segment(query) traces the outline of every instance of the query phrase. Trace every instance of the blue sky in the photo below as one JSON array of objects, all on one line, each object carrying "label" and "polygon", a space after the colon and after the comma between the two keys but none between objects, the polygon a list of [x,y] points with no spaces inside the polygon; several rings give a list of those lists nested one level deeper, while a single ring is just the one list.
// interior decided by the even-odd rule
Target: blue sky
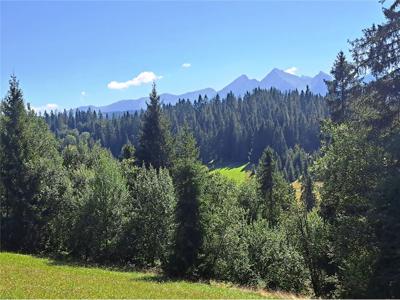
[{"label": "blue sky", "polygon": [[43,2],[1,1],[1,98],[7,91],[9,74],[15,73],[21,82],[26,101],[35,107],[70,108],[88,104],[103,105],[123,99],[132,99],[147,95],[151,88],[151,80],[156,78],[159,91],[177,94],[207,87],[220,89],[241,74],[246,74],[251,78],[261,79],[273,68],[287,69],[292,68],[297,74],[313,75],[321,70],[328,72],[338,51],[348,49],[347,40],[359,37],[363,28],[383,20],[380,3],[376,0],[354,1],[335,1],[322,0],[318,1],[151,1],[144,2],[132,1],[64,1]]}]

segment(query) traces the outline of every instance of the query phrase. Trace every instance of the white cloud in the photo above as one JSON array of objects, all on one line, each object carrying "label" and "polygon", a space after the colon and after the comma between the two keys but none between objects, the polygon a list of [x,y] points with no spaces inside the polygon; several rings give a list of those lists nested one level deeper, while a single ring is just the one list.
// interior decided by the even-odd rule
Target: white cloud
[{"label": "white cloud", "polygon": [[184,68],[190,68],[191,67],[191,63],[183,63],[182,66]]},{"label": "white cloud", "polygon": [[33,110],[38,113],[41,112],[47,111],[48,112],[53,111],[60,110],[60,106],[54,103],[49,103],[47,104],[42,106],[36,107],[32,107]]},{"label": "white cloud", "polygon": [[284,71],[284,72],[294,75],[296,75],[297,71],[298,73],[298,68],[296,67],[291,67],[285,70]]},{"label": "white cloud", "polygon": [[50,104],[46,104],[46,108],[47,108],[51,110],[55,110],[59,108],[59,106],[58,105],[53,103],[48,103]]},{"label": "white cloud", "polygon": [[86,96],[86,92],[85,91],[81,91],[80,95],[81,93],[81,96],[85,97],[83,96]]},{"label": "white cloud", "polygon": [[108,83],[107,87],[110,89],[115,89],[119,90],[121,89],[125,89],[131,86],[139,86],[143,84],[149,83],[162,78],[162,76],[157,76],[155,73],[147,71],[143,71],[145,72],[142,72],[137,76],[130,80],[123,82],[112,81]]}]

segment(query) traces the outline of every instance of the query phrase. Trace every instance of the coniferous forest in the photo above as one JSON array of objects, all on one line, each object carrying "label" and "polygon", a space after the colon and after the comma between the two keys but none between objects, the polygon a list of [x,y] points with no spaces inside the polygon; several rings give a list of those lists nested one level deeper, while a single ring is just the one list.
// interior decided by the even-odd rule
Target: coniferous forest
[{"label": "coniferous forest", "polygon": [[[0,109],[0,162],[1,250],[41,255],[87,263],[128,267],[132,269],[156,269],[167,278],[226,281],[241,285],[323,298],[400,298],[400,3],[396,0],[383,10],[385,22],[365,29],[362,36],[349,43],[350,57],[339,51],[331,70],[332,80],[326,82],[329,91],[326,96],[314,95],[309,90],[284,92],[256,89],[239,98],[231,93],[223,99],[202,97],[192,103],[182,98],[176,105],[162,105],[154,83],[146,110],[107,115],[91,110],[36,114],[30,107],[16,77],[12,75]],[[211,170],[216,165],[249,162],[252,174],[246,182],[238,184]],[[291,183],[296,180],[301,181],[301,195],[297,197]]]},{"label": "coniferous forest", "polygon": [[[168,123],[169,129],[172,135],[176,135],[183,127],[188,126],[193,134],[198,144],[201,161],[206,164],[213,162],[214,164],[241,163],[250,162],[253,166],[258,162],[264,149],[268,146],[272,147],[276,153],[280,168],[288,180],[293,181],[306,171],[308,163],[320,147],[320,122],[327,117],[328,111],[325,99],[321,96],[311,94],[308,90],[300,92],[296,91],[283,93],[275,89],[267,90],[256,89],[252,93],[248,93],[242,98],[237,99],[231,92],[225,100],[217,97],[210,99],[200,97],[193,103],[183,99],[174,106],[170,105],[162,107]],[[89,133],[92,142],[99,141],[100,145],[110,150],[114,157],[119,158],[124,145],[132,144],[135,148],[139,148],[140,140],[141,123],[145,112],[129,112],[110,115],[95,111],[65,110],[61,113],[45,112],[43,116],[52,131],[63,141],[77,138],[84,132]]]}]

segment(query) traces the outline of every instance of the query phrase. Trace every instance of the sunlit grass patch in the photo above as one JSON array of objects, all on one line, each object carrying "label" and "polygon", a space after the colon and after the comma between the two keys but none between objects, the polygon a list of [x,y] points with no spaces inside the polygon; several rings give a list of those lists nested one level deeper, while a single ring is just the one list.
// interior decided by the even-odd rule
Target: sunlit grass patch
[{"label": "sunlit grass patch", "polygon": [[250,175],[250,171],[248,169],[247,171],[248,163],[245,164],[237,165],[234,164],[218,168],[217,168],[211,171],[212,172],[217,172],[230,179],[239,184],[241,184],[245,182],[249,179]]},{"label": "sunlit grass patch", "polygon": [[[249,291],[233,287],[228,287],[215,283],[210,284],[181,281],[168,281],[153,273],[127,272],[98,268],[77,266],[60,263],[49,259],[38,258],[26,255],[7,253],[0,253],[1,276],[0,293],[0,298],[123,298],[188,298],[192,299],[217,298],[266,298],[263,294],[253,291]],[[269,298],[277,298],[270,295]]]}]

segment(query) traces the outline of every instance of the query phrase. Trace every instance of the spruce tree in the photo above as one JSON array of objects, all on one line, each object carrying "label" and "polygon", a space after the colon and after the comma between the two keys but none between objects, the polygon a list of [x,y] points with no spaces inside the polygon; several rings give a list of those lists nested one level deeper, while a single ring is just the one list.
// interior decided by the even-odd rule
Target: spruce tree
[{"label": "spruce tree", "polygon": [[0,157],[0,185],[4,199],[1,203],[1,248],[16,251],[36,252],[53,250],[63,246],[65,235],[59,227],[66,221],[63,215],[66,211],[69,198],[68,180],[62,167],[62,161],[57,149],[58,145],[54,137],[49,131],[45,122],[29,109],[25,109],[23,94],[16,77],[12,75],[8,93],[1,105]]},{"label": "spruce tree", "polygon": [[27,140],[27,120],[28,118],[24,103],[22,91],[19,87],[19,83],[14,75],[9,82],[9,90],[7,95],[3,100],[1,109],[2,117],[2,130],[0,134],[1,159],[0,178],[4,187],[5,203],[2,202],[2,210],[4,214],[1,219],[2,221],[1,231],[2,246],[10,250],[19,250],[21,241],[27,233],[23,218],[27,203],[30,202],[33,196],[30,190],[29,178],[27,178],[27,169],[25,164],[29,150],[29,144]]},{"label": "spruce tree", "polygon": [[303,176],[302,185],[301,202],[302,202],[308,212],[312,210],[314,208],[316,204],[316,200],[315,196],[313,192],[313,182],[311,177],[308,173]]},{"label": "spruce tree", "polygon": [[259,183],[260,189],[261,194],[265,201],[265,205],[266,209],[264,215],[264,216],[268,221],[271,226],[275,225],[277,221],[276,222],[276,217],[274,214],[274,207],[275,205],[272,192],[274,183],[273,176],[275,169],[275,161],[273,157],[273,151],[271,148],[267,147],[264,151],[260,159],[257,169],[257,178]]},{"label": "spruce tree", "polygon": [[374,208],[369,215],[371,221],[375,226],[379,251],[374,267],[374,273],[368,288],[373,297],[382,298],[400,298],[400,292],[400,244],[400,188],[400,170],[399,166],[400,156],[400,60],[400,4],[398,0],[392,1],[381,1],[385,3],[383,10],[385,20],[382,24],[374,25],[364,30],[362,36],[351,43],[352,47],[351,51],[359,71],[359,75],[369,74],[373,75],[373,80],[364,87],[363,94],[354,101],[362,127],[371,127],[373,131],[367,136],[368,142],[384,149],[385,157],[381,165],[384,169],[384,175],[379,175],[378,171],[373,170],[379,177],[378,185],[375,191],[377,193],[371,197]]},{"label": "spruce tree", "polygon": [[198,261],[198,257],[202,242],[202,231],[200,221],[200,199],[202,194],[204,175],[205,177],[205,169],[198,160],[198,150],[192,135],[186,127],[179,135],[177,143],[177,153],[172,172],[177,195],[178,199],[175,214],[175,220],[176,226],[173,246],[166,270],[169,275],[176,277],[189,277],[194,275]]},{"label": "spruce tree", "polygon": [[195,139],[187,123],[185,123],[182,129],[178,133],[174,146],[174,153],[173,157],[175,162],[179,163],[185,160],[194,162],[198,160],[200,155],[198,147]]},{"label": "spruce tree", "polygon": [[145,163],[146,166],[152,165],[156,169],[169,166],[171,153],[171,141],[168,123],[163,113],[160,101],[160,97],[157,93],[155,83],[153,83],[152,91],[149,96],[150,101],[147,105],[147,109],[143,117],[143,121],[139,140],[140,146],[138,153],[138,157],[141,162]]},{"label": "spruce tree", "polygon": [[354,66],[348,62],[342,50],[338,54],[331,71],[333,77],[333,81],[326,81],[328,89],[328,105],[330,109],[331,117],[332,121],[338,123],[343,122],[349,115],[349,109],[350,109],[348,101],[352,90],[357,82],[356,78],[356,74]]}]

